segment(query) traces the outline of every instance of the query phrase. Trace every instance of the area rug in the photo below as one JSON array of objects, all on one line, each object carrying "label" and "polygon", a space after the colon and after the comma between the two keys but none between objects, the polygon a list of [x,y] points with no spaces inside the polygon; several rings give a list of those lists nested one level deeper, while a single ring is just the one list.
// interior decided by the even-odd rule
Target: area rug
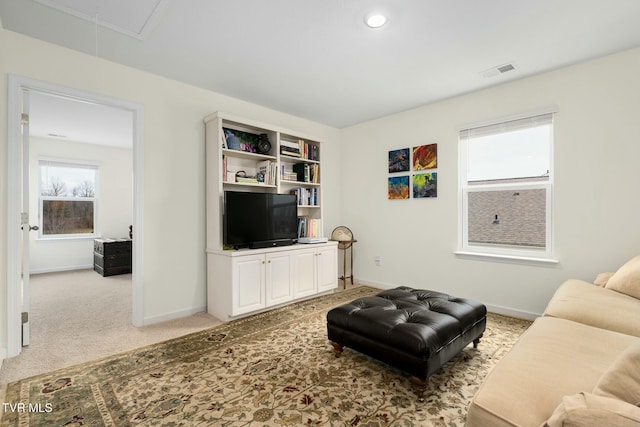
[{"label": "area rug", "polygon": [[526,329],[531,322],[494,315],[488,315],[487,329],[477,350],[470,346],[431,378],[424,403],[417,400],[408,375],[349,349],[336,359],[326,334],[326,313],[330,308],[380,291],[369,287],[357,287],[346,291],[297,303],[265,313],[234,321],[208,330],[104,359],[33,377],[9,384],[0,426],[289,426],[309,425],[350,426],[464,426],[468,403],[486,375]]}]

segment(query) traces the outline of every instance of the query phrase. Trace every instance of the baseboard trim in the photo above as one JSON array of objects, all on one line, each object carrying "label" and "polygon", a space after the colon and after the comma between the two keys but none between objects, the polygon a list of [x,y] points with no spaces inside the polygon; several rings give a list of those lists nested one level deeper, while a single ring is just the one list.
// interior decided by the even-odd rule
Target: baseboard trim
[{"label": "baseboard trim", "polygon": [[[505,316],[528,320],[532,321],[541,316],[541,314],[520,310],[496,305],[489,304],[485,304],[489,312]],[[358,279],[356,283],[370,286],[382,289],[392,289],[398,286],[385,283]]]},{"label": "baseboard trim", "polygon": [[146,326],[159,323],[191,316],[200,313],[206,312],[207,310],[206,306],[202,306],[191,309],[173,312],[160,315],[156,316],[146,317],[143,320],[143,326]]},{"label": "baseboard trim", "polygon": [[78,270],[93,269],[93,264],[86,264],[84,265],[67,266],[59,267],[46,268],[36,269],[31,269],[29,274],[39,274],[59,272],[70,271]]},{"label": "baseboard trim", "polygon": [[492,305],[490,304],[485,304],[487,308],[488,312],[510,317],[526,320],[532,321],[536,319],[541,316],[541,314],[520,310],[513,309],[505,307]]}]

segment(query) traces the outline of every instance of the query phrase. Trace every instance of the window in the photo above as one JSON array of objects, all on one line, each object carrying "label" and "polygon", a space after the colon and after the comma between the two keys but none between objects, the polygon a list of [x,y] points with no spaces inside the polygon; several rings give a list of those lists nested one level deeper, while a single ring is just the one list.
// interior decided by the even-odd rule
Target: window
[{"label": "window", "polygon": [[39,160],[40,180],[40,232],[42,237],[64,237],[93,236],[95,231],[97,166],[89,164],[47,160]]},{"label": "window", "polygon": [[460,158],[461,184],[461,251],[480,254],[549,259],[552,254],[551,218],[552,182],[552,162],[553,114],[549,113],[465,129],[460,132],[461,154]]}]

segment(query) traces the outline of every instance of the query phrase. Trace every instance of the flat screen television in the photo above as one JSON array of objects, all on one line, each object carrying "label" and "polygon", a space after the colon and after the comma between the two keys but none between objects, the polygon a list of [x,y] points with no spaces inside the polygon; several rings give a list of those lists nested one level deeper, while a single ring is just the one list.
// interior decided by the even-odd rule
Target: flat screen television
[{"label": "flat screen television", "polygon": [[297,236],[297,196],[289,194],[261,193],[232,191],[224,191],[223,231],[223,243],[234,248],[259,248],[290,245],[296,242]]}]

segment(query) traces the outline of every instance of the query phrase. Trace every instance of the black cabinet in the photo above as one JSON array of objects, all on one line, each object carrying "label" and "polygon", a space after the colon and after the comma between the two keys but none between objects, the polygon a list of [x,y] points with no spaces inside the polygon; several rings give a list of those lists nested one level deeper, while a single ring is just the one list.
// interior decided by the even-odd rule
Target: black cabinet
[{"label": "black cabinet", "polygon": [[94,240],[94,270],[103,276],[109,276],[121,274],[131,273],[132,269],[132,240],[124,238],[101,238]]}]

